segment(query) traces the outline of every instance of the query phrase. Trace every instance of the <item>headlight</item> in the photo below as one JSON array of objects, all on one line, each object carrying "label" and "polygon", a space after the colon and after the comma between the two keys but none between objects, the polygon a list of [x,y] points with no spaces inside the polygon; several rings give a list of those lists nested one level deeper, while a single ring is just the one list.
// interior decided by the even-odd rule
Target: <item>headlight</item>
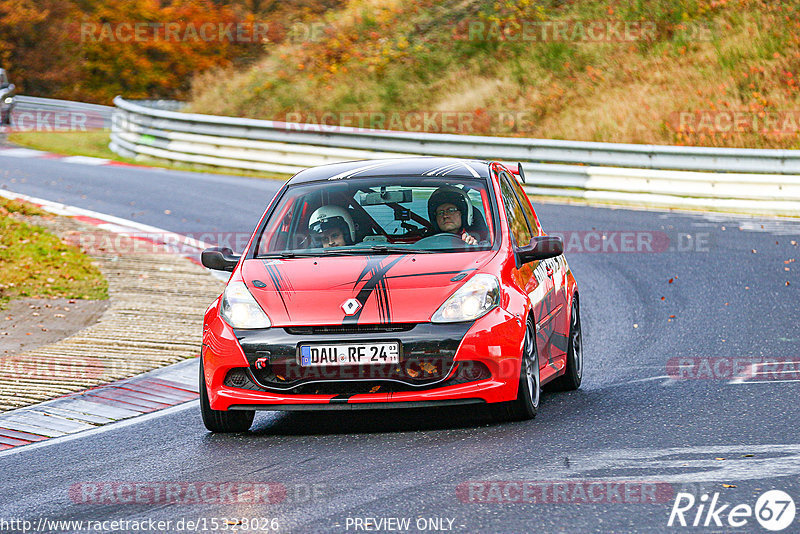
[{"label": "headlight", "polygon": [[223,294],[220,311],[220,315],[231,327],[245,329],[268,328],[271,326],[271,322],[249,291],[243,282],[236,281],[228,284]]},{"label": "headlight", "polygon": [[477,274],[450,297],[434,314],[431,320],[435,323],[458,322],[476,319],[484,315],[500,303],[500,290],[497,278],[488,274]]},{"label": "headlight", "polygon": [[13,98],[11,97],[7,97],[4,99],[4,103],[9,104],[11,104],[13,102]]}]

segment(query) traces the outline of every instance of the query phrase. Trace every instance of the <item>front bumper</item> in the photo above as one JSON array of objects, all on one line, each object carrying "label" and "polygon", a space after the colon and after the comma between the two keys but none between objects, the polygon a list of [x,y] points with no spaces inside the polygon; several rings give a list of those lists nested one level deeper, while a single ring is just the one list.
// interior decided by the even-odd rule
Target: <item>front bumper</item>
[{"label": "front bumper", "polygon": [[[422,407],[431,405],[500,402],[515,399],[519,375],[519,360],[524,329],[519,319],[499,307],[473,323],[386,325],[274,328],[259,330],[233,330],[210,309],[204,330],[203,359],[211,406],[215,410],[241,409],[289,410],[298,409],[344,409],[390,407]],[[399,341],[401,348],[401,364],[304,368],[298,365],[298,346],[307,343],[361,343],[371,341]]]}]

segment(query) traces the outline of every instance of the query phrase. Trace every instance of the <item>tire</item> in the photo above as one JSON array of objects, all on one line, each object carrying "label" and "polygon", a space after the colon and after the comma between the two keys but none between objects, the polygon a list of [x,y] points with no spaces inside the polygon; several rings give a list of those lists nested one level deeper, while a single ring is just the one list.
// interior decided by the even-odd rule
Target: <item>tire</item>
[{"label": "tire", "polygon": [[570,318],[570,328],[568,342],[566,369],[565,374],[559,377],[549,384],[546,389],[553,391],[571,391],[576,390],[581,386],[584,365],[582,345],[582,339],[580,313],[578,296],[576,294],[573,299]]},{"label": "tire", "polygon": [[535,340],[535,327],[530,319],[527,324],[523,346],[523,353],[521,359],[518,393],[516,400],[497,405],[497,418],[503,421],[523,421],[535,418],[538,409],[540,397],[540,374],[538,353]]},{"label": "tire", "polygon": [[244,410],[228,411],[211,409],[207,390],[204,375],[202,359],[201,358],[199,383],[200,395],[200,403],[202,419],[205,426],[211,432],[225,433],[246,432],[252,424],[255,414],[255,410]]}]

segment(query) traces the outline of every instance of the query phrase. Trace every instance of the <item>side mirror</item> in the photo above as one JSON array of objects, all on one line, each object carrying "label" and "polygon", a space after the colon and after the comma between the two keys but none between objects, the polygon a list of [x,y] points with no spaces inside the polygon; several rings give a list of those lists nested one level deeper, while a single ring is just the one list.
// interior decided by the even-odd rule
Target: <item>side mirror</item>
[{"label": "side mirror", "polygon": [[560,237],[552,236],[538,236],[532,238],[530,244],[517,250],[517,254],[520,264],[524,264],[534,261],[555,257],[563,254],[563,242]]},{"label": "side mirror", "polygon": [[240,255],[235,255],[231,249],[227,247],[212,247],[205,250],[201,253],[201,263],[206,267],[213,270],[232,272],[240,259]]},{"label": "side mirror", "polygon": [[523,184],[526,183],[526,179],[523,167],[521,162],[519,162],[516,168],[510,167],[509,168],[510,172],[514,175],[518,177]]}]

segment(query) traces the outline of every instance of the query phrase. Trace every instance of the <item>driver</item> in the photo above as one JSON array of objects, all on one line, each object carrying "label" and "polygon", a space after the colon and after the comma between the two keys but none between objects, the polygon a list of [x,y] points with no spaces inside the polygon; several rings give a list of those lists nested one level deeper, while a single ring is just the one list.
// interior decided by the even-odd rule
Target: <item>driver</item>
[{"label": "driver", "polygon": [[428,202],[429,217],[436,232],[442,232],[456,234],[466,243],[472,245],[478,244],[478,239],[466,230],[472,223],[472,207],[466,194],[459,188],[450,185],[438,188],[431,196]]},{"label": "driver", "polygon": [[352,218],[346,209],[339,206],[331,205],[327,205],[319,208],[313,212],[309,220],[309,231],[315,241],[321,241],[323,249],[338,246],[353,245],[355,241],[355,226]]}]

